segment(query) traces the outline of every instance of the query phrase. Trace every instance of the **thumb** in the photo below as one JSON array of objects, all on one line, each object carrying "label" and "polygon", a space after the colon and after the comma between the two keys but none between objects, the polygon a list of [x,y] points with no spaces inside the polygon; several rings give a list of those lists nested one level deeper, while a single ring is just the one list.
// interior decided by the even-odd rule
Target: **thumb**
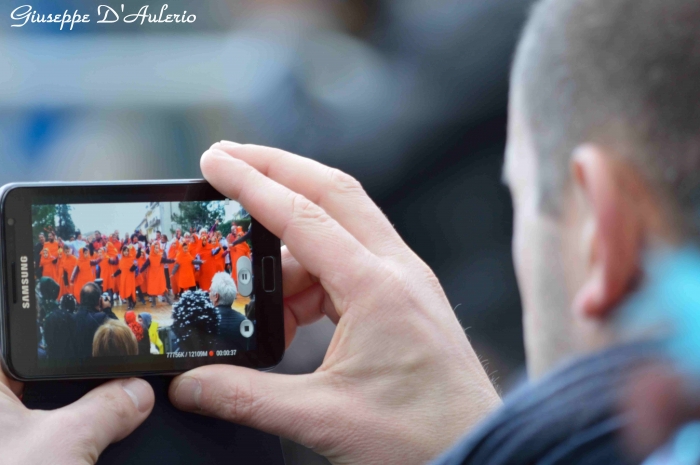
[{"label": "thumb", "polygon": [[53,413],[54,424],[62,431],[71,431],[72,438],[78,441],[77,450],[85,459],[95,463],[104,449],[112,443],[120,441],[134,431],[149,416],[154,404],[154,394],[150,385],[145,380],[133,379],[117,380],[106,383],[90,392],[76,402]]},{"label": "thumb", "polygon": [[299,375],[284,375],[260,372],[255,370],[233,366],[215,365],[196,369],[178,377],[171,383],[169,395],[172,402],[177,408],[218,418],[252,427],[273,434],[286,437],[309,447],[324,448],[322,435],[328,431],[323,425],[328,423],[328,416],[332,417],[332,399],[319,374]]}]

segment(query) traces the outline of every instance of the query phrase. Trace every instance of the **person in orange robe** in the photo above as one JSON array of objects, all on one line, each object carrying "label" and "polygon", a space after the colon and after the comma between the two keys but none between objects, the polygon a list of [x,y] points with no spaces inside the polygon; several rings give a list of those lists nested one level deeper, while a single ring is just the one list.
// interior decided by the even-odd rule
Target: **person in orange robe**
[{"label": "person in orange robe", "polygon": [[65,257],[63,247],[59,247],[57,251],[57,257],[54,261],[56,269],[56,281],[59,286],[59,294],[57,299],[59,302],[64,294],[64,287],[63,262]]},{"label": "person in orange robe", "polygon": [[[181,241],[181,237],[177,237],[172,241],[168,251],[168,259],[174,263],[177,256],[180,253],[182,244]],[[180,289],[178,283],[178,279],[173,277],[173,267],[170,270],[170,282],[172,291],[174,296],[179,295]]]},{"label": "person in orange robe", "polygon": [[195,271],[194,266],[202,264],[201,260],[197,260],[189,253],[189,244],[185,242],[182,246],[182,251],[177,256],[175,260],[175,265],[173,271],[173,275],[177,278],[180,291],[192,290],[196,290]]},{"label": "person in orange robe", "polygon": [[70,247],[64,245],[63,250],[62,258],[59,259],[59,265],[60,293],[59,298],[65,295],[74,295],[74,287],[71,281],[72,274],[77,264],[77,258],[72,253]]},{"label": "person in orange robe", "polygon": [[80,250],[80,255],[77,259],[76,265],[71,275],[71,284],[73,284],[74,295],[78,303],[80,303],[80,293],[84,285],[94,281],[93,266],[89,253],[89,249],[85,247]]},{"label": "person in orange robe", "polygon": [[114,265],[110,264],[110,258],[107,253],[105,248],[100,248],[97,253],[98,257],[98,265],[100,268],[100,274],[99,276],[102,280],[102,288],[103,292],[107,292],[111,295],[113,291],[113,285],[114,279],[112,276],[113,272],[111,271]]},{"label": "person in orange robe", "polygon": [[223,252],[222,254],[220,243],[221,238],[221,234],[217,232],[217,235],[210,238],[210,242],[214,248],[219,248],[219,252],[213,255],[213,259],[215,264],[215,273],[221,272],[225,271],[225,256]]},{"label": "person in orange robe", "polygon": [[164,271],[165,264],[175,263],[175,261],[164,257],[160,244],[156,242],[152,247],[148,258],[140,269],[141,274],[148,268],[146,283],[146,292],[151,298],[152,308],[156,307],[156,297],[162,295],[169,304],[172,303],[168,295]]},{"label": "person in orange robe", "polygon": [[42,276],[53,279],[58,285],[60,283],[57,263],[58,255],[51,255],[49,248],[45,247],[42,251],[40,260],[39,265],[42,269]]},{"label": "person in orange robe", "polygon": [[[189,241],[189,252],[193,257],[197,258],[199,251],[201,247],[198,234],[194,232],[190,235],[186,235],[186,241]],[[195,269],[195,280],[196,286],[199,286],[200,270],[197,266]]]},{"label": "person in orange robe", "polygon": [[[249,246],[245,240],[235,245],[229,244],[229,248],[228,252],[230,257],[231,267],[231,275],[237,287],[238,285],[237,279],[238,275],[237,266],[237,262],[240,257],[247,256],[249,259],[251,256],[251,251]],[[244,233],[240,225],[237,229],[237,239],[243,238]]]},{"label": "person in orange robe", "polygon": [[44,242],[43,247],[49,250],[49,254],[54,257],[58,256],[59,243],[56,241],[56,237],[53,232],[49,232],[47,236],[48,240]]},{"label": "person in orange robe", "polygon": [[107,260],[102,272],[104,274],[108,274],[110,277],[111,290],[108,290],[110,297],[110,305],[114,308],[114,299],[119,293],[119,285],[120,279],[113,277],[118,268],[118,264],[119,260],[118,257],[120,249],[116,247],[116,243],[120,242],[111,240],[107,242],[105,249],[105,253]]},{"label": "person in orange robe", "polygon": [[119,285],[120,293],[121,298],[128,301],[128,309],[130,310],[135,307],[136,292],[136,276],[137,265],[135,259],[135,253],[132,248],[133,247],[125,246],[122,249],[122,256],[118,263],[118,268],[112,277],[117,278],[118,276],[120,281]]},{"label": "person in orange robe", "polygon": [[143,273],[139,271],[148,258],[145,250],[139,248],[136,253],[137,266],[139,270],[136,275],[136,290],[138,298],[141,303],[145,305],[146,303],[143,295],[147,293],[146,289],[147,279],[148,272]]},{"label": "person in orange robe", "polygon": [[119,237],[119,232],[115,230],[115,231],[110,237],[109,243],[110,242],[111,242],[117,251],[121,250],[122,244]]},{"label": "person in orange robe", "polygon": [[220,253],[220,249],[216,245],[211,243],[206,232],[202,231],[200,235],[200,241],[198,244],[198,254],[200,259],[203,262],[200,269],[199,281],[198,281],[200,289],[208,292],[211,286],[211,282],[213,277],[216,272],[216,262],[213,258]]}]

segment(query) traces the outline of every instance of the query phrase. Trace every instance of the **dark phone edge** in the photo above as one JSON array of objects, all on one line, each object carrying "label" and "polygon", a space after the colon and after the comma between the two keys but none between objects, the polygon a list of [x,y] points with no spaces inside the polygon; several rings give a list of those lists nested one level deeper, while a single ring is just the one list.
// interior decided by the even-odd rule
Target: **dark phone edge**
[{"label": "dark phone edge", "polygon": [[[205,179],[169,179],[167,180],[137,180],[115,181],[73,182],[49,181],[43,182],[9,183],[0,187],[0,367],[7,376],[14,380],[21,382],[34,382],[68,380],[112,379],[147,376],[172,376],[184,373],[194,368],[166,372],[162,371],[145,371],[83,375],[43,376],[34,378],[21,376],[13,368],[11,363],[9,337],[5,338],[7,321],[6,312],[10,311],[10,304],[6,305],[6,297],[9,296],[8,282],[5,278],[5,274],[7,262],[7,250],[4,246],[5,236],[5,201],[9,193],[18,188],[69,187],[94,187],[118,185],[122,186],[137,185],[142,186],[167,184],[186,185],[209,185]],[[269,366],[249,368],[264,372],[271,371],[282,362],[286,353],[284,341],[279,359]],[[230,366],[234,364],[226,364]]]}]

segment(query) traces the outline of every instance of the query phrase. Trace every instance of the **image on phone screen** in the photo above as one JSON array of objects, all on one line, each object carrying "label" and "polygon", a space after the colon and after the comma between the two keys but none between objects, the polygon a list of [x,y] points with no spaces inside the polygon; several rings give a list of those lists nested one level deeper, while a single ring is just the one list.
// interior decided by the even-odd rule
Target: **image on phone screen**
[{"label": "image on phone screen", "polygon": [[39,365],[82,363],[85,359],[102,357],[179,358],[230,356],[254,349],[256,334],[255,298],[253,284],[251,217],[237,202],[228,200],[216,201],[115,203],[32,204],[31,214],[36,306],[37,361]]}]

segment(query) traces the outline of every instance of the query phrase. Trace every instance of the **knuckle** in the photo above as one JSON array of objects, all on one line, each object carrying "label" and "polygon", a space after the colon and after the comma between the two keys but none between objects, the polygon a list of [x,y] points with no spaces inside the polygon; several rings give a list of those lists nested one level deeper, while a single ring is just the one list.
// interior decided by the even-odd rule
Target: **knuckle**
[{"label": "knuckle", "polygon": [[329,171],[328,176],[333,187],[335,189],[342,192],[355,192],[364,193],[364,190],[360,182],[352,176],[336,168],[328,168]]},{"label": "knuckle", "polygon": [[301,194],[292,193],[292,214],[295,221],[311,221],[315,222],[320,220],[324,220],[327,216],[325,212],[317,205]]},{"label": "knuckle", "polygon": [[219,400],[214,403],[214,409],[213,413],[217,415],[221,415],[230,420],[243,423],[248,423],[254,419],[254,407],[255,403],[252,388],[247,384],[241,382],[234,385],[230,389],[225,395],[217,396]]}]

